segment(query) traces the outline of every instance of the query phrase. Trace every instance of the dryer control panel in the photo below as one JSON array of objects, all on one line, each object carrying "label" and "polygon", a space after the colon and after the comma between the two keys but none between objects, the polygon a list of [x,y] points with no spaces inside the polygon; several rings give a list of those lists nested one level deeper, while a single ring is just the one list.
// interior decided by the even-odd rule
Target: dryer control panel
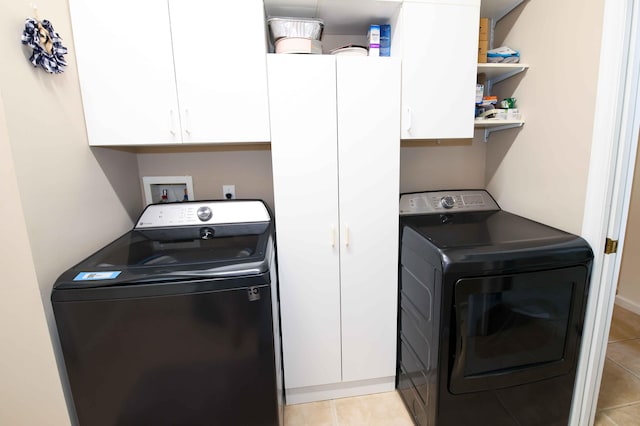
[{"label": "dryer control panel", "polygon": [[409,215],[453,213],[468,211],[487,211],[500,210],[500,208],[488,192],[484,190],[452,190],[450,191],[437,191],[425,192],[402,194],[400,200],[400,216]]}]

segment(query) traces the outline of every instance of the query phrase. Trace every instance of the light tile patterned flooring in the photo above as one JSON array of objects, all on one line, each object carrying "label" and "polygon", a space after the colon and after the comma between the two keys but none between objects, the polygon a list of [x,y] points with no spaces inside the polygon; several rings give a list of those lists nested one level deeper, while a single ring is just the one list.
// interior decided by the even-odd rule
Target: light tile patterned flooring
[{"label": "light tile patterned flooring", "polygon": [[285,406],[285,426],[412,426],[413,422],[398,394],[395,391],[364,396]]},{"label": "light tile patterned flooring", "polygon": [[615,306],[613,316],[599,398],[596,413],[595,426],[640,426],[640,316],[619,306]]}]

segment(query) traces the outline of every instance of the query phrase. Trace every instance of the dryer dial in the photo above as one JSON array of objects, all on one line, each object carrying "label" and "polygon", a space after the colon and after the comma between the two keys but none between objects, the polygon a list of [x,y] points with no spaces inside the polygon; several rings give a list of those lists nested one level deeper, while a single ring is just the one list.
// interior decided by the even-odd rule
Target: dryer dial
[{"label": "dryer dial", "polygon": [[442,197],[441,201],[440,203],[442,207],[446,209],[450,209],[454,207],[455,205],[455,201],[453,197],[449,195]]}]

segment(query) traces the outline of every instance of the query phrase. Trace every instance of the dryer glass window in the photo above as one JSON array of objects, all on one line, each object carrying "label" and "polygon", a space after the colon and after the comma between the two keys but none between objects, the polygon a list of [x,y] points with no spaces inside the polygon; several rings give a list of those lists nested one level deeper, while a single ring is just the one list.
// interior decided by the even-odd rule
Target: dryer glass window
[{"label": "dryer glass window", "polygon": [[561,359],[564,353],[564,347],[571,302],[572,282],[553,282],[529,283],[525,280],[512,277],[504,279],[505,291],[470,294],[467,298],[466,347],[467,362],[464,371],[465,377],[532,364],[548,362]]},{"label": "dryer glass window", "polygon": [[461,279],[455,285],[455,298],[456,338],[452,379],[453,389],[461,392],[486,386],[504,386],[516,384],[522,380],[529,380],[526,374],[528,370],[537,370],[535,377],[553,376],[566,369],[569,364],[564,361],[575,356],[575,348],[569,345],[576,331],[572,325],[577,301],[585,295],[581,285],[585,280],[584,268],[576,267],[559,270],[534,272],[514,275]]}]

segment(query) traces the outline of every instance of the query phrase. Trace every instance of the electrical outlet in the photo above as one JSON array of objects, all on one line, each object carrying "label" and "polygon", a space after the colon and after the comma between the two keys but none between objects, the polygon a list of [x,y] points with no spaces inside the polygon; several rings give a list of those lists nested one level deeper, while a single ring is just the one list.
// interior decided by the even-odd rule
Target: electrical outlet
[{"label": "electrical outlet", "polygon": [[235,185],[223,185],[222,190],[224,199],[234,199],[236,198]]}]

